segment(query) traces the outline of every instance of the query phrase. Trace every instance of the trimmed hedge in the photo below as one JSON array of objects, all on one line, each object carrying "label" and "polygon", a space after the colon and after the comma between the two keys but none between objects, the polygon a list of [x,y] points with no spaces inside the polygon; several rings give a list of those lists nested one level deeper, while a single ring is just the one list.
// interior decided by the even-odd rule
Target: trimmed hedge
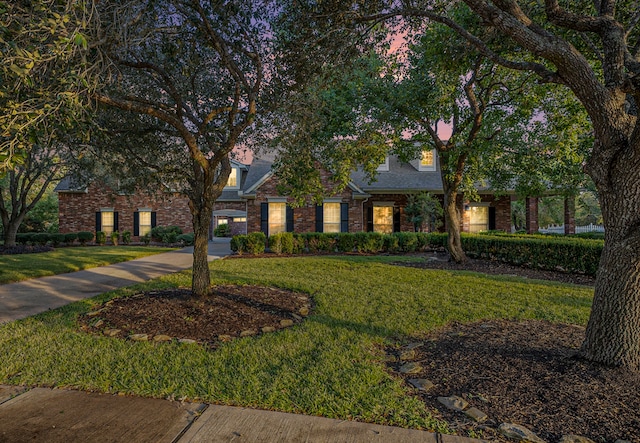
[{"label": "trimmed hedge", "polygon": [[177,242],[180,243],[185,246],[192,246],[194,243],[194,233],[187,233],[185,234],[181,234],[177,236]]},{"label": "trimmed hedge", "polygon": [[177,237],[183,233],[181,228],[177,226],[157,226],[152,228],[150,234],[151,237],[154,241],[168,244],[172,244],[177,242]]},{"label": "trimmed hedge", "polygon": [[[495,260],[515,265],[541,269],[594,275],[597,271],[604,241],[567,237],[536,235],[513,235],[461,234],[462,247],[469,257]],[[419,233],[405,232],[390,234],[363,232],[355,233],[306,233],[302,234],[282,233],[269,236],[269,249],[276,254],[326,253],[408,253],[445,248],[447,241],[447,233]],[[267,246],[266,238],[262,232],[234,236],[231,241],[231,249],[239,254],[262,254]]]}]

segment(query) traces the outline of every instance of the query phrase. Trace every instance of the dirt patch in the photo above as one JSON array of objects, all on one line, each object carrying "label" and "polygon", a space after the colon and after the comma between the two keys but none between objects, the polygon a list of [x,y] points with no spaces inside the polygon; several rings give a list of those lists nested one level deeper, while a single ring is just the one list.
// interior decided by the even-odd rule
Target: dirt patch
[{"label": "dirt patch", "polygon": [[[598,442],[614,442],[619,439],[640,443],[640,374],[616,368],[607,368],[580,359],[577,355],[584,333],[584,328],[572,325],[557,324],[541,321],[515,321],[498,320],[464,324],[453,324],[429,335],[420,347],[416,348],[415,359],[423,369],[420,373],[401,376],[407,379],[427,379],[434,383],[434,387],[426,392],[416,392],[429,407],[440,411],[441,416],[461,435],[479,435],[488,440],[507,441],[495,429],[502,423],[514,423],[527,427],[547,442],[558,442],[563,435],[580,435]],[[466,417],[464,413],[448,410],[436,398],[452,396],[460,396],[489,417],[484,423],[477,423]],[[388,363],[391,370],[397,371],[403,362]],[[401,349],[387,349],[390,354],[400,356]]]},{"label": "dirt patch", "polygon": [[114,336],[128,337],[134,334],[147,334],[150,340],[155,336],[166,336],[177,339],[187,339],[214,346],[220,341],[246,334],[253,335],[266,331],[277,330],[299,322],[308,314],[311,308],[311,300],[307,295],[277,288],[250,285],[244,286],[227,285],[214,287],[209,297],[193,297],[190,290],[186,288],[147,292],[109,301],[97,310],[84,316],[80,320],[83,329],[90,332],[111,334],[118,329]]}]

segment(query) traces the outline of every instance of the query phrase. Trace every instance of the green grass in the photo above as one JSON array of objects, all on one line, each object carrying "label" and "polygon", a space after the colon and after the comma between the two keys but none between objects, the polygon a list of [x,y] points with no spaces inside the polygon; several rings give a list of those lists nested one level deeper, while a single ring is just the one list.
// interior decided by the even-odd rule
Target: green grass
[{"label": "green grass", "polygon": [[303,257],[295,258],[240,259],[214,261],[210,264],[214,283],[265,284],[310,293],[316,305],[313,314],[300,325],[274,333],[224,343],[214,352],[200,346],[174,343],[142,343],[85,334],[76,329],[76,318],[109,298],[125,296],[138,290],[190,284],[190,272],[183,272],[131,288],[107,294],[34,317],[0,326],[0,383],[73,387],[83,389],[166,398],[180,398],[365,421],[447,432],[446,425],[431,416],[403,383],[385,370],[382,346],[409,341],[454,320],[464,322],[493,318],[538,319],[586,325],[593,289],[567,285],[393,266],[388,261],[397,261],[398,257]]},{"label": "green grass", "polygon": [[59,248],[49,252],[29,254],[5,255],[0,255],[0,284],[22,281],[29,279],[60,274],[117,263],[172,250],[171,248],[164,248],[140,246],[125,246],[113,247],[106,246],[102,247],[79,247]]}]

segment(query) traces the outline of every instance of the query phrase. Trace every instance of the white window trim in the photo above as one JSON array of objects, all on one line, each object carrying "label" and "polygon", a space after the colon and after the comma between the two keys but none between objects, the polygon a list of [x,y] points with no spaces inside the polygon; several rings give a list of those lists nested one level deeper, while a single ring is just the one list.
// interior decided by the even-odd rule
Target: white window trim
[{"label": "white window trim", "polygon": [[239,189],[240,187],[240,179],[241,175],[240,168],[236,167],[231,167],[232,171],[235,171],[236,175],[236,185],[234,186],[227,185],[223,188],[228,190]]},{"label": "white window trim", "polygon": [[[323,202],[323,232],[341,232],[341,212],[342,208],[341,206],[342,202],[341,199],[325,199]],[[328,213],[325,206],[327,204],[337,204],[338,206],[337,216],[337,221],[328,221],[327,215]],[[337,230],[326,229],[329,226],[337,227]]]},{"label": "white window trim", "polygon": [[437,159],[436,155],[437,155],[435,148],[431,150],[433,157],[433,164],[428,166],[424,165],[422,165],[422,154],[421,152],[420,157],[418,160],[418,170],[421,172],[436,171],[436,163]]},{"label": "white window trim", "polygon": [[378,172],[388,172],[389,170],[389,156],[385,156],[385,161],[378,166],[377,169]]}]

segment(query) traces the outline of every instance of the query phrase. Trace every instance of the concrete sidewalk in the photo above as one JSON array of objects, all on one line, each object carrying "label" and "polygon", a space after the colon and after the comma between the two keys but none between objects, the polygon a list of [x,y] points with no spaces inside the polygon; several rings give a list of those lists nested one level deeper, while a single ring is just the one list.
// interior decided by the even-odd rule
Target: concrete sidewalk
[{"label": "concrete sidewalk", "polygon": [[[477,440],[393,427],[254,409],[84,392],[64,389],[32,388],[0,385],[0,443],[34,442],[57,443],[79,442],[94,443],[111,442],[188,443],[215,442],[249,442],[276,443],[285,442],[336,443],[377,442],[383,443],[469,443]],[[179,250],[99,268],[12,284],[0,285],[0,323],[16,320],[111,290],[189,268],[192,264],[192,248]],[[209,260],[224,257],[230,253],[228,240],[218,240],[209,244]]]},{"label": "concrete sidewalk", "polygon": [[[48,277],[44,277],[11,284],[0,285],[0,324],[33,315],[106,292],[190,268],[193,262],[193,246],[175,251],[154,255],[116,264]],[[230,255],[229,239],[217,239],[209,243],[209,261]]]}]

